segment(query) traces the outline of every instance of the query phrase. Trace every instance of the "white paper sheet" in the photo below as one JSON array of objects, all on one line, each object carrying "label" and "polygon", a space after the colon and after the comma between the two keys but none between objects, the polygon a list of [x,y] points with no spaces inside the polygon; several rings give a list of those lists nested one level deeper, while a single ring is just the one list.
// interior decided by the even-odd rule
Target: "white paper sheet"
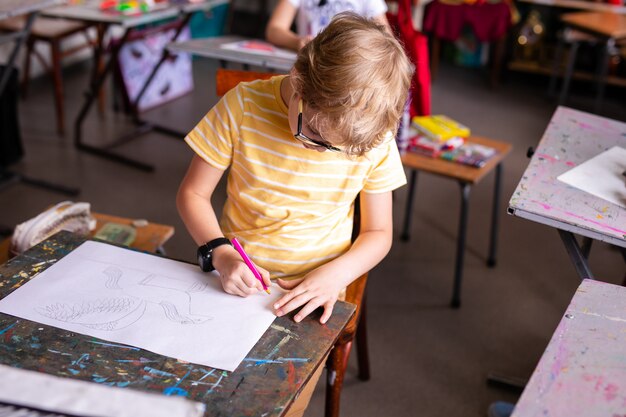
[{"label": "white paper sheet", "polygon": [[626,149],[615,146],[559,176],[558,180],[622,207],[626,209],[626,177],[622,176],[626,169]]},{"label": "white paper sheet", "polygon": [[[85,417],[203,417],[205,405],[182,397],[161,395],[156,393],[143,392],[129,388],[111,387],[90,382],[66,378],[0,365],[0,402],[20,406],[53,412]],[[9,407],[4,410],[8,415],[26,417],[33,415],[50,415],[46,413],[31,413],[27,411],[8,413]],[[0,408],[0,416],[6,416]]]},{"label": "white paper sheet", "polygon": [[42,273],[0,301],[0,312],[114,342],[135,346],[173,358],[230,371],[234,370],[275,319],[271,305],[281,296],[277,287],[270,296],[262,291],[246,298],[230,295],[223,291],[217,274],[202,273],[197,266],[95,242],[87,241]]}]

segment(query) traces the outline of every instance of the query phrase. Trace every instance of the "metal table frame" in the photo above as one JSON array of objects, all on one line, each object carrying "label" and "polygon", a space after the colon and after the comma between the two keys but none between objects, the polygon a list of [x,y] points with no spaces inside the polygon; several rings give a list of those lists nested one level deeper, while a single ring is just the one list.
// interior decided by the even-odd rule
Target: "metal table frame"
[{"label": "metal table frame", "polygon": [[[170,18],[175,18],[174,22],[168,22],[153,30],[157,31],[164,26],[175,28],[175,32],[171,39],[173,43],[179,36],[194,12],[208,9],[228,2],[228,0],[207,0],[202,3],[193,3],[171,6],[166,9],[153,11],[136,17],[118,16],[108,16],[95,10],[82,9],[82,14],[74,5],[45,12],[46,16],[78,20],[98,24],[98,40],[94,55],[94,68],[90,84],[85,96],[85,101],[78,114],[74,127],[74,146],[79,150],[145,171],[154,171],[154,166],[113,152],[110,148],[127,142],[151,130],[155,130],[181,139],[184,134],[167,127],[160,126],[142,121],[139,116],[138,104],[161,66],[173,54],[166,47],[162,52],[161,57],[144,83],[137,97],[131,104],[131,116],[136,128],[131,132],[123,136],[107,147],[100,147],[86,143],[83,139],[83,124],[101,88],[114,67],[121,49],[126,43],[131,35],[139,30],[139,26]],[[104,56],[106,48],[104,40],[111,25],[120,25],[125,29],[122,37],[114,43],[111,47],[108,59],[101,69],[99,64]]]}]

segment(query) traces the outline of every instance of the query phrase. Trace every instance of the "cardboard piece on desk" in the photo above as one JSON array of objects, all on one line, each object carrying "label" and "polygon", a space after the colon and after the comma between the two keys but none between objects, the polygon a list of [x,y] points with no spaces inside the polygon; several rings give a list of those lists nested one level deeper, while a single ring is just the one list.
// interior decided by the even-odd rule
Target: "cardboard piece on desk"
[{"label": "cardboard piece on desk", "polygon": [[237,367],[275,319],[272,306],[281,295],[281,291],[274,291],[269,295],[262,291],[244,298],[225,293],[216,273],[205,274],[195,265],[172,260],[88,240],[56,263],[0,301],[0,312],[74,332],[145,349],[159,354],[193,363],[231,371]]},{"label": "cardboard piece on desk", "polygon": [[626,178],[623,174],[626,169],[626,149],[616,146],[592,158],[561,175],[557,179],[569,185],[608,201],[621,207],[626,209]]}]

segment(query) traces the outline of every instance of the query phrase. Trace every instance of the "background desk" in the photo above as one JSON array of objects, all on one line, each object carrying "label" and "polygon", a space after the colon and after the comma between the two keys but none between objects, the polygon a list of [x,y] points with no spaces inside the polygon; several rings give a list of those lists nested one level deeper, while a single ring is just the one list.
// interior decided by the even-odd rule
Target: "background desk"
[{"label": "background desk", "polygon": [[228,50],[221,47],[222,45],[239,41],[252,40],[236,36],[220,36],[204,39],[197,39],[186,41],[170,43],[166,48],[173,53],[185,52],[196,56],[225,61],[257,66],[265,68],[273,72],[278,71],[288,72],[294,64],[295,59],[267,56],[240,51]]},{"label": "background desk", "polygon": [[500,186],[502,162],[512,149],[512,145],[504,142],[477,136],[472,136],[465,140],[469,143],[475,143],[494,148],[498,151],[482,168],[476,168],[445,160],[421,155],[410,152],[403,154],[402,159],[403,165],[411,170],[407,201],[401,239],[407,242],[410,238],[411,220],[413,203],[418,171],[423,171],[438,175],[458,181],[461,188],[461,204],[453,289],[451,305],[454,309],[461,306],[461,286],[465,248],[468,210],[471,187],[479,182],[488,174],[495,169],[495,180],[491,229],[491,236],[487,266],[494,266],[496,262],[497,227],[498,223]]},{"label": "background desk", "polygon": [[579,287],[551,339],[517,405],[511,417],[571,417],[575,416],[594,417],[623,416],[626,408],[626,396],[624,392],[624,383],[626,379],[626,349],[626,331],[626,288],[596,281],[584,280]]},{"label": "background desk", "polygon": [[[207,404],[206,416],[282,416],[318,366],[324,366],[323,361],[343,328],[354,313],[356,306],[339,301],[335,306],[331,319],[324,325],[319,324],[319,312],[299,323],[295,323],[291,315],[277,318],[244,360],[233,373],[179,361],[137,348],[119,345],[0,313],[0,363],[41,372],[114,386],[162,393],[166,395],[178,395]],[[62,232],[0,267],[0,298],[7,296],[14,289],[25,283],[83,242],[83,238],[67,232]]]},{"label": "background desk", "polygon": [[556,228],[559,232],[577,272],[581,278],[593,278],[586,260],[590,248],[591,240],[584,247],[580,247],[576,241],[574,234],[601,241],[621,247],[624,255],[626,246],[626,209],[559,181],[556,178],[563,173],[614,146],[626,147],[626,123],[620,122],[564,107],[558,107],[534,153],[529,164],[509,202],[508,213],[523,218]]},{"label": "background desk", "polygon": [[[145,252],[165,254],[163,246],[173,235],[175,231],[173,226],[149,222],[146,226],[139,227],[135,227],[136,235],[135,239],[129,246],[134,249]],[[110,222],[130,226],[132,226],[134,219],[127,218],[92,212],[91,214],[96,221],[96,228],[91,232],[89,237],[93,237],[105,224]],[[0,264],[6,262],[10,257],[10,247],[11,239],[10,237],[0,241]]]},{"label": "background desk", "polygon": [[[63,6],[46,10],[44,16],[63,18],[96,25],[98,29],[98,35],[92,77],[85,101],[76,119],[74,131],[74,144],[76,148],[90,153],[146,171],[152,171],[154,167],[145,163],[114,153],[104,148],[88,144],[83,141],[82,129],[84,121],[107,76],[112,70],[121,49],[126,43],[131,35],[142,25],[159,22],[165,19],[176,18],[175,22],[168,27],[174,30],[172,41],[176,40],[194,12],[209,10],[213,7],[228,3],[228,0],[204,0],[192,3],[188,2],[176,2],[163,9],[156,9],[152,11],[135,15],[125,15],[117,13],[110,13],[99,9],[99,2],[90,0],[84,4]],[[133,139],[141,134],[154,129],[179,138],[185,135],[169,128],[147,124],[139,120],[138,109],[138,104],[146,90],[161,66],[170,55],[167,50],[163,50],[160,59],[152,70],[131,106],[134,122],[140,127],[117,141],[121,143]],[[105,46],[105,39],[111,25],[120,26],[124,31],[123,36],[110,44]],[[107,49],[111,50],[108,61],[102,66],[101,59]]]}]

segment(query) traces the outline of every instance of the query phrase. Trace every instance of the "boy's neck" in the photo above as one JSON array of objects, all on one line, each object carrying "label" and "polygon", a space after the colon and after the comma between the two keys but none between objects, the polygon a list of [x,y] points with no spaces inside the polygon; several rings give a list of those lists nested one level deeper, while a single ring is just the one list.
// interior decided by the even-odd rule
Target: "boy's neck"
[{"label": "boy's neck", "polygon": [[291,76],[287,76],[282,79],[280,87],[280,91],[281,97],[286,107],[288,108],[291,97],[293,93],[293,89],[289,80]]}]

